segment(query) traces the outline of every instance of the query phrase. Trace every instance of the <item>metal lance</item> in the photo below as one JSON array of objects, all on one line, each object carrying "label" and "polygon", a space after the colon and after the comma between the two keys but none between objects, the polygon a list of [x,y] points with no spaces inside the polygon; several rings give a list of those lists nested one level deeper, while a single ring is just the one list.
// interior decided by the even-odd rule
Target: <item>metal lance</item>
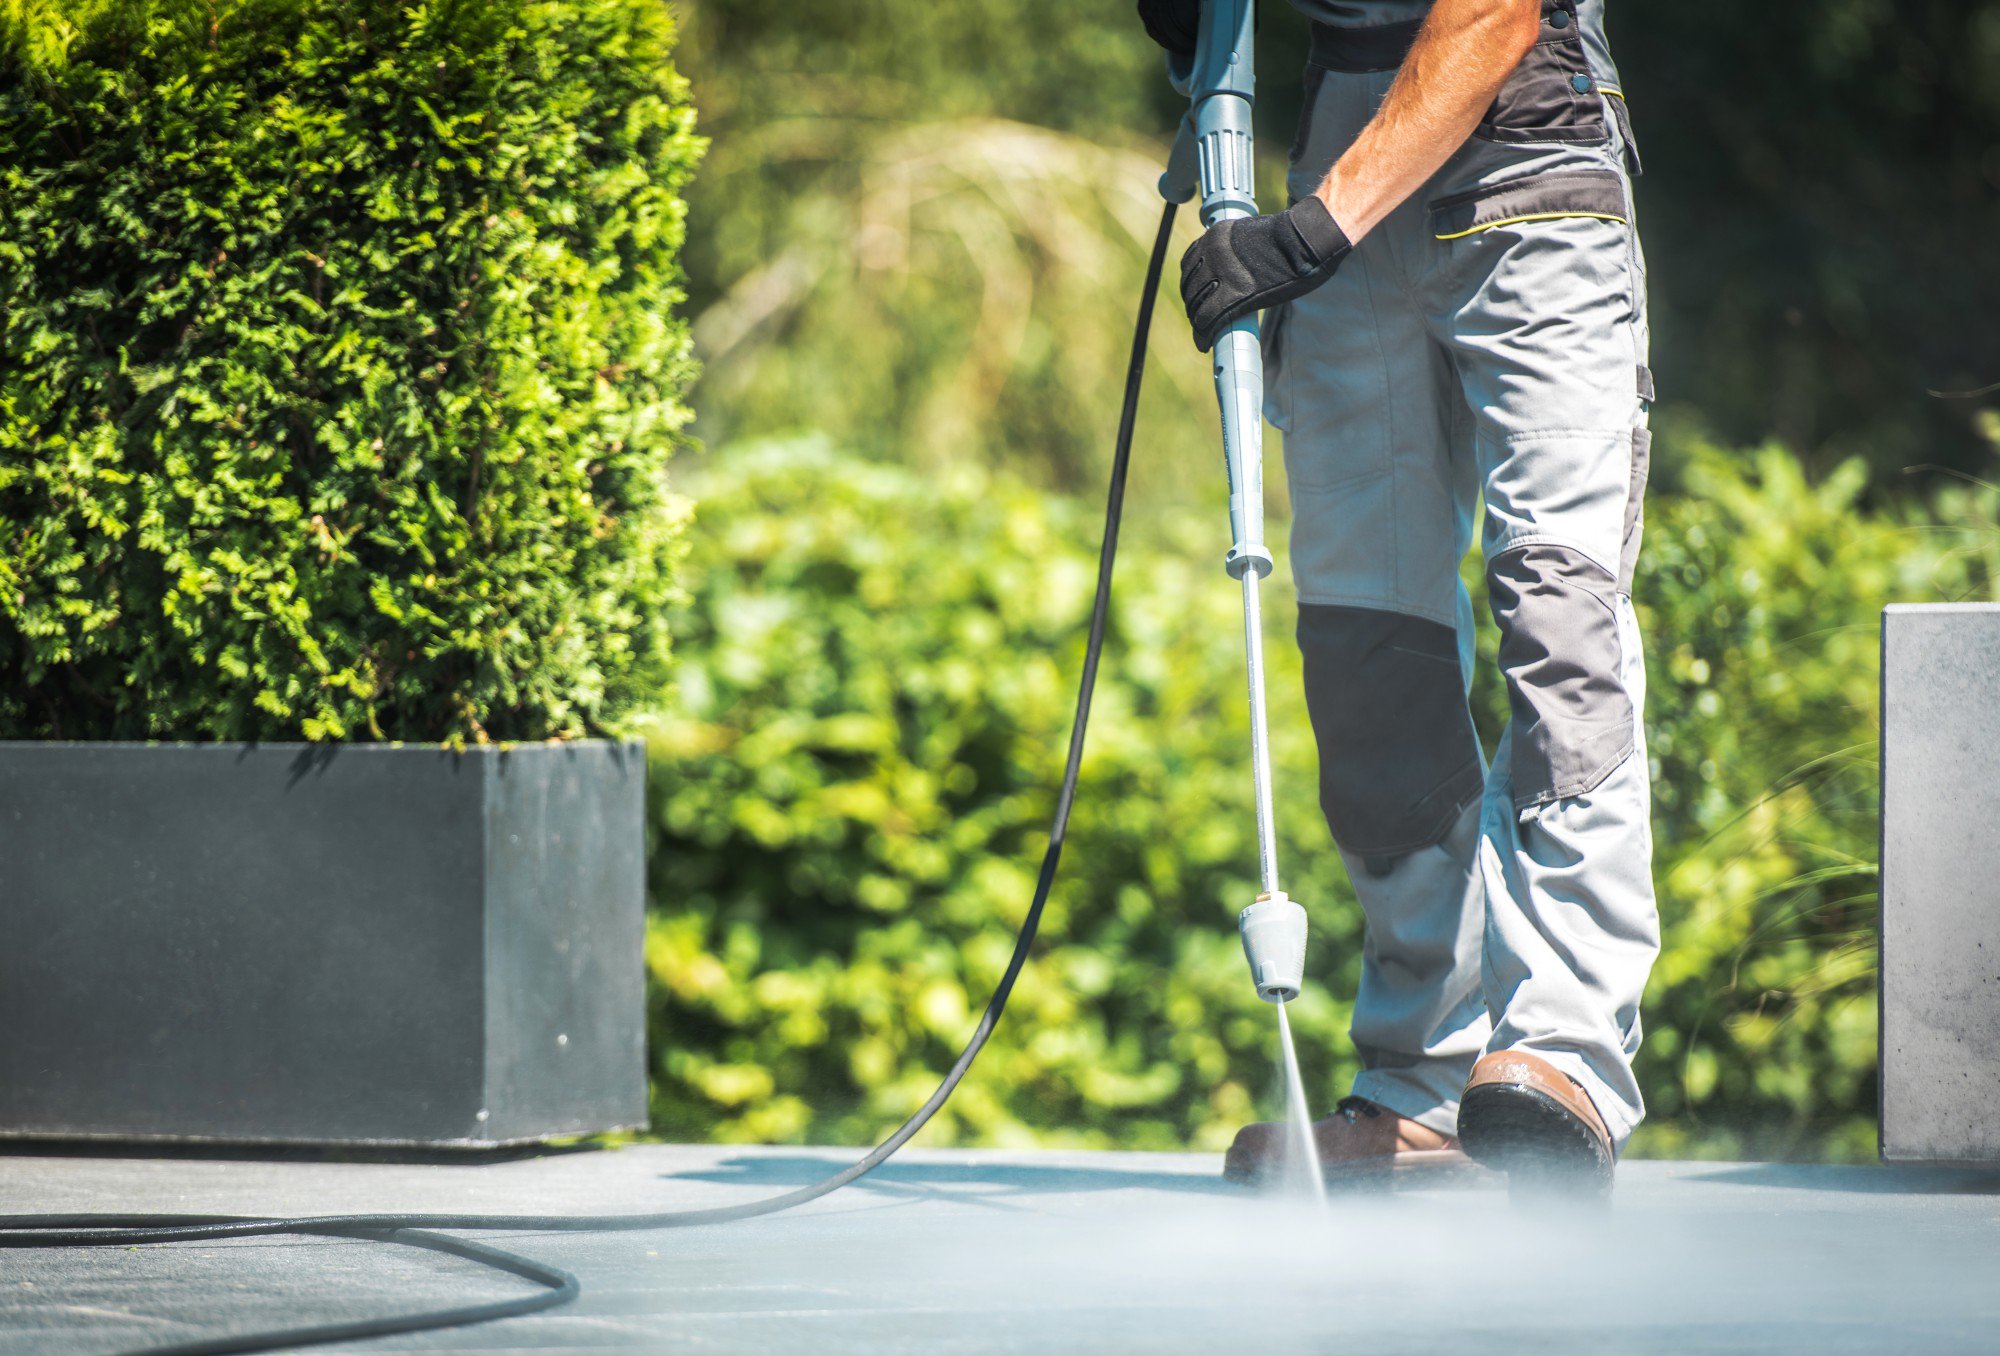
[{"label": "metal lance", "polygon": [[[1239,917],[1240,934],[1259,994],[1268,1001],[1285,1003],[1300,992],[1305,944],[1305,913],[1280,887],[1277,865],[1259,585],[1274,565],[1264,539],[1262,464],[1263,369],[1258,318],[1254,313],[1234,323],[1220,335],[1211,352],[1228,484],[1232,541],[1224,566],[1242,589],[1253,776],[1261,894]],[[1196,52],[1191,60],[1169,59],[1174,86],[1191,99],[1159,188],[1166,200],[1179,203],[1199,194],[1202,225],[1257,214],[1253,179],[1254,25],[1252,0],[1204,0]]]}]

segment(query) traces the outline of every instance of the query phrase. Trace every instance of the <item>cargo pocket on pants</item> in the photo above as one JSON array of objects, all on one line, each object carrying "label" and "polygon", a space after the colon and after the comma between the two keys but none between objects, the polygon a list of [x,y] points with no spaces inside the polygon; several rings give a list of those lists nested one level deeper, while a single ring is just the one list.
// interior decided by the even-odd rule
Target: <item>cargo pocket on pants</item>
[{"label": "cargo pocket on pants", "polygon": [[1615,169],[1588,169],[1538,174],[1443,197],[1427,205],[1432,233],[1437,240],[1453,240],[1498,227],[1532,221],[1576,217],[1594,218],[1629,224],[1630,216],[1624,186]]},{"label": "cargo pocket on pants", "polygon": [[1505,550],[1488,562],[1487,577],[1492,612],[1500,633],[1498,660],[1508,691],[1511,721],[1510,775],[1516,811],[1591,792],[1633,752],[1637,741],[1635,711],[1623,681],[1623,641],[1618,624],[1617,580],[1602,566],[1573,549],[1544,542]]},{"label": "cargo pocket on pants", "polygon": [[1264,312],[1260,332],[1260,341],[1265,383],[1264,418],[1281,433],[1289,433],[1291,424],[1290,384],[1286,375],[1284,335],[1292,302],[1280,302]]},{"label": "cargo pocket on pants", "polygon": [[1287,156],[1288,168],[1297,166],[1304,157],[1310,145],[1313,120],[1322,88],[1329,73],[1325,67],[1310,63],[1305,68],[1303,101],[1294,139]]}]

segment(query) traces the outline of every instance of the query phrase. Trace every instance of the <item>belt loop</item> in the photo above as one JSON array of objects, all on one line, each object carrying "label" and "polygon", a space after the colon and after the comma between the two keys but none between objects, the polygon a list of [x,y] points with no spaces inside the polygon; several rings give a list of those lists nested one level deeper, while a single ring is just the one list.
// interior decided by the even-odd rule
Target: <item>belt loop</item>
[{"label": "belt loop", "polygon": [[1622,90],[1614,92],[1606,88],[1602,100],[1609,105],[1612,117],[1616,124],[1622,145],[1623,158],[1629,177],[1636,179],[1644,174],[1643,163],[1634,136],[1628,106]]}]

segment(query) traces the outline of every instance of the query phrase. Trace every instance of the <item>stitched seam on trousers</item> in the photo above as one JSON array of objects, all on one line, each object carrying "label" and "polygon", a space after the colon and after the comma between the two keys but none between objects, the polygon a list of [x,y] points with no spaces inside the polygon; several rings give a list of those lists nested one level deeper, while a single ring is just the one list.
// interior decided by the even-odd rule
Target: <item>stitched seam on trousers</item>
[{"label": "stitched seam on trousers", "polygon": [[[1629,303],[1626,330],[1633,352],[1635,370],[1645,373],[1649,384],[1651,379],[1648,346],[1642,339],[1646,302],[1638,261],[1640,248],[1636,215],[1636,198],[1631,178],[1627,174],[1623,179],[1631,222],[1627,235],[1624,263],[1627,296]],[[1647,427],[1650,402],[1635,380],[1633,406],[1632,431],[1628,433],[1628,477],[1636,470],[1638,455],[1637,430]],[[1637,570],[1637,555],[1643,553],[1643,535],[1639,551],[1633,554],[1631,579],[1626,576],[1624,543],[1621,539],[1619,566],[1614,576],[1621,596],[1629,599]],[[1635,530],[1643,531],[1645,485],[1642,481],[1637,487]],[[1630,125],[1620,125],[1619,136],[1625,138]],[[1624,631],[1619,630],[1622,648]],[[1639,718],[1635,709],[1635,723]]]},{"label": "stitched seam on trousers", "polygon": [[1635,738],[1628,738],[1619,752],[1588,773],[1571,782],[1556,786],[1535,796],[1515,801],[1517,813],[1534,809],[1544,805],[1586,794],[1598,788],[1617,767],[1633,755],[1638,743]]},{"label": "stitched seam on trousers", "polygon": [[[1295,426],[1293,406],[1289,403],[1291,366],[1285,357],[1285,330],[1289,327],[1292,302],[1286,301],[1270,309],[1267,322],[1261,329],[1260,338],[1267,381],[1265,405],[1276,410],[1283,420],[1271,419],[1271,423],[1283,432]],[[1274,366],[1277,374],[1275,382],[1269,379]]]},{"label": "stitched seam on trousers", "polygon": [[1624,427],[1612,428],[1557,427],[1530,430],[1502,435],[1502,443],[1511,443],[1519,441],[1556,439],[1561,440],[1577,440],[1601,438],[1628,438],[1630,429],[1628,425]]},{"label": "stitched seam on trousers", "polygon": [[1608,567],[1593,551],[1569,538],[1546,533],[1525,533],[1504,539],[1502,544],[1485,555],[1484,562],[1489,570],[1493,563],[1505,556],[1533,546],[1548,545],[1571,551],[1581,556],[1606,573],[1616,583],[1619,573],[1616,563]]},{"label": "stitched seam on trousers", "polygon": [[[1376,356],[1385,431],[1385,442],[1382,452],[1388,479],[1391,523],[1400,521],[1398,512],[1397,439],[1396,416],[1390,366],[1383,341],[1378,307],[1375,294],[1375,270],[1364,263],[1362,282],[1368,299],[1368,319],[1370,339]],[[1401,592],[1400,559],[1392,560],[1392,591]]]},{"label": "stitched seam on trousers", "polygon": [[[1280,393],[1281,405],[1286,417],[1288,428],[1297,427],[1296,397],[1298,354],[1285,352],[1290,333],[1280,334],[1278,352],[1281,363],[1280,380],[1282,389]],[[1289,331],[1295,324],[1291,302],[1286,302],[1285,327]]]},{"label": "stitched seam on trousers", "polygon": [[1651,433],[1640,423],[1636,423],[1629,436],[1627,501],[1622,522],[1617,587],[1618,595],[1629,599],[1636,572],[1638,555],[1643,548],[1644,502],[1646,483],[1649,478]]},{"label": "stitched seam on trousers", "polygon": [[[1451,477],[1453,514],[1452,531],[1453,559],[1462,561],[1478,537],[1479,471],[1478,420],[1466,395],[1466,382],[1459,354],[1451,344],[1440,342],[1433,333],[1430,341],[1443,353],[1453,397],[1453,409],[1446,428],[1447,450],[1446,474]],[[1459,499],[1457,476],[1465,462],[1470,462],[1471,496],[1462,505]],[[1455,581],[1455,592],[1464,597],[1468,619],[1470,615],[1470,599],[1462,584]],[[1457,599],[1453,599],[1454,630],[1460,625]]]},{"label": "stitched seam on trousers", "polygon": [[1510,226],[1546,221],[1580,219],[1600,220],[1627,225],[1627,218],[1610,214],[1581,211],[1549,211],[1536,213],[1527,213],[1499,219],[1452,233],[1434,233],[1434,239],[1441,241],[1455,241]]},{"label": "stitched seam on trousers", "polygon": [[1359,607],[1374,611],[1382,611],[1411,616],[1456,630],[1457,623],[1456,608],[1441,612],[1380,596],[1337,593],[1316,593],[1296,592],[1296,601],[1302,605]]},{"label": "stitched seam on trousers", "polygon": [[[1552,193],[1555,189],[1577,187],[1581,184],[1592,187],[1604,186],[1607,179],[1615,178],[1616,170],[1608,165],[1596,168],[1527,169],[1504,178],[1428,200],[1425,205],[1428,215],[1499,197],[1516,196],[1539,189]],[[1538,206],[1535,210],[1558,210],[1547,206]],[[1570,208],[1565,210],[1596,210]]]},{"label": "stitched seam on trousers", "polygon": [[[1390,522],[1402,523],[1403,483],[1407,459],[1397,454],[1402,442],[1399,436],[1395,373],[1387,358],[1381,328],[1380,311],[1370,276],[1370,321],[1378,354],[1383,360],[1383,385],[1388,436],[1387,461],[1389,472]],[[1384,231],[1385,250],[1392,275],[1390,280],[1404,304],[1423,326],[1425,313],[1417,285],[1410,272],[1409,262],[1399,247],[1400,232]],[[1404,575],[1404,552],[1392,548],[1391,573],[1393,591],[1401,595],[1408,590]],[[1374,78],[1382,81],[1382,98],[1386,98],[1388,89],[1397,77],[1397,72],[1379,73]]]}]

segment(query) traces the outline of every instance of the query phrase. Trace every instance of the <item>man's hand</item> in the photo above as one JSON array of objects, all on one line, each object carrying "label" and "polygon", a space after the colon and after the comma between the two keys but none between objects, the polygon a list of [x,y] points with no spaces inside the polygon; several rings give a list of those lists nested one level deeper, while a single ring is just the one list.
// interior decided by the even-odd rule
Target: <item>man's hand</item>
[{"label": "man's hand", "polygon": [[1198,348],[1206,353],[1229,324],[1259,309],[1306,294],[1330,277],[1353,246],[1317,196],[1308,196],[1285,212],[1220,222],[1209,228],[1183,255],[1181,289]]},{"label": "man's hand", "polygon": [[1169,52],[1190,58],[1196,50],[1200,12],[1200,0],[1138,0],[1137,9],[1149,37]]}]

